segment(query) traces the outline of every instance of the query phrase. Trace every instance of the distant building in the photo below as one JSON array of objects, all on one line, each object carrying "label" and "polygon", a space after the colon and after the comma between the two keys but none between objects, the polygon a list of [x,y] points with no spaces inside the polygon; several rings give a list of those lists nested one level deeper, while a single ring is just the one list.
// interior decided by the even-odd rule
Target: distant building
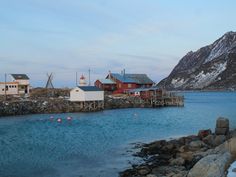
[{"label": "distant building", "polygon": [[112,80],[108,78],[106,79],[99,79],[95,81],[94,85],[99,88],[105,91],[115,91],[116,89],[116,82],[115,82]]},{"label": "distant building", "polygon": [[12,78],[12,82],[17,82],[18,84],[18,94],[29,94],[30,85],[29,78],[26,74],[11,74]]},{"label": "distant building", "polygon": [[70,91],[70,101],[79,102],[97,101],[104,101],[104,91],[101,89],[95,86],[87,86],[86,78],[82,75],[80,78],[79,84],[80,85]]},{"label": "distant building", "polygon": [[142,88],[132,89],[128,91],[128,94],[135,96],[140,97],[143,99],[150,99],[150,98],[155,96],[156,97],[162,97],[163,95],[163,90],[158,88],[159,87],[151,87],[149,88]]},{"label": "distant building", "polygon": [[83,74],[80,78],[79,85],[82,86],[86,86],[87,84],[86,79]]},{"label": "distant building", "polygon": [[[18,82],[5,82],[7,83],[3,82],[0,82],[0,95],[6,95],[4,94],[9,95],[17,95],[18,93]],[[5,90],[6,87],[6,92]]]},{"label": "distant building", "polygon": [[0,95],[11,95],[24,94],[28,94],[29,92],[30,87],[29,78],[26,74],[11,74],[12,80],[11,82],[0,82]]},{"label": "distant building", "polygon": [[116,92],[119,93],[123,93],[128,91],[129,90],[139,88],[146,88],[153,87],[151,86],[155,83],[145,74],[126,74],[125,71],[124,72],[120,74],[116,73],[109,73],[109,75],[105,78],[108,79],[108,78],[110,79],[116,83]]},{"label": "distant building", "polygon": [[104,101],[104,91],[94,86],[78,86],[70,91],[70,101],[80,102],[93,101]]}]

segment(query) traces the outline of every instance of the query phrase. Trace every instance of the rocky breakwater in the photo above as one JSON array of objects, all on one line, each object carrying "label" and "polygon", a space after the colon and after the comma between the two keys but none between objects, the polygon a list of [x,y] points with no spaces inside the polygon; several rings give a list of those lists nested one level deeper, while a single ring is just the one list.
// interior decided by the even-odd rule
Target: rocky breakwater
[{"label": "rocky breakwater", "polygon": [[194,135],[171,140],[168,141],[164,140],[156,141],[149,144],[142,145],[141,151],[134,155],[141,157],[143,160],[143,164],[132,165],[132,168],[120,173],[120,177],[225,177],[227,174],[227,169],[232,161],[235,159],[236,151],[236,131],[229,131],[229,119],[224,118],[217,119],[215,134],[210,130],[203,130],[199,131],[198,135]]},{"label": "rocky breakwater", "polygon": [[[63,98],[53,98],[49,99],[43,98],[38,98],[36,99],[30,99],[11,101],[4,101],[0,102],[0,116],[22,115],[29,114],[34,114],[55,113],[64,113],[71,112],[69,113],[76,112],[86,112],[90,111],[86,109],[78,102],[72,102]],[[99,111],[104,109],[100,107],[99,107],[91,111]]]},{"label": "rocky breakwater", "polygon": [[127,96],[121,95],[123,96],[118,96],[106,95],[104,103],[105,109],[113,109],[130,108],[148,108],[153,106],[150,103],[150,102],[144,100],[139,97]]}]

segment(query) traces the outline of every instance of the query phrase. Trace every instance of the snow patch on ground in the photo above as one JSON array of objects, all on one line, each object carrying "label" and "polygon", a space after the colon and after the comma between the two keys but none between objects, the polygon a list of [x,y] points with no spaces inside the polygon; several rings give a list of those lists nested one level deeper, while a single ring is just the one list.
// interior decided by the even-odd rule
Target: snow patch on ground
[{"label": "snow patch on ground", "polygon": [[192,83],[193,87],[196,88],[202,88],[208,85],[214,81],[218,76],[219,75],[226,69],[227,61],[226,62],[218,64],[219,65],[215,65],[211,68],[212,70],[213,71],[206,73],[203,72],[205,71],[202,71],[196,76],[194,81]]},{"label": "snow patch on ground", "polygon": [[181,86],[187,82],[188,81],[183,79],[185,78],[180,79],[182,78],[175,78],[177,79],[172,79],[171,83],[174,87],[175,88],[181,87]]},{"label": "snow patch on ground", "polygon": [[[227,177],[236,177],[236,172],[234,172],[236,168],[236,160],[235,162],[231,164],[230,168],[228,169],[228,173]],[[233,170],[234,170],[234,171],[233,172]]]},{"label": "snow patch on ground", "polygon": [[214,59],[220,56],[225,53],[229,50],[228,47],[225,46],[225,41],[224,43],[225,37],[221,39],[217,44],[218,45],[215,45],[213,49],[212,49],[210,54],[207,59],[206,59],[204,63],[206,63],[213,60]]}]

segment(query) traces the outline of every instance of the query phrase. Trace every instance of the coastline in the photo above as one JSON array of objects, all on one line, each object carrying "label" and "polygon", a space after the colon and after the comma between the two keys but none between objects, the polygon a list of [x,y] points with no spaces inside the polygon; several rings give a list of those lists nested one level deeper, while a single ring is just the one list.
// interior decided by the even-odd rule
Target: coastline
[{"label": "coastline", "polygon": [[[90,109],[86,109],[85,107],[81,106],[81,102],[72,102],[62,97],[63,98],[48,98],[44,97],[40,98],[28,98],[19,100],[14,100],[4,101],[0,102],[0,117],[7,116],[21,115],[36,114],[44,114],[65,113],[88,112],[95,112],[99,111],[115,109],[132,108],[153,108],[153,107],[149,102],[142,99],[138,97],[116,97],[118,98],[106,96],[104,102],[104,104],[100,104],[103,106],[96,106],[96,108]],[[184,105],[170,105],[167,104],[163,107],[170,106],[178,106],[180,107]]]},{"label": "coastline", "polygon": [[[155,141],[148,143],[137,145],[138,152],[133,155],[138,157],[142,159],[142,163],[138,164],[132,164],[130,168],[120,173],[120,177],[165,177],[200,177],[198,176],[204,177],[217,176],[226,177],[231,163],[235,160],[236,155],[235,151],[236,147],[236,129],[226,132],[219,132],[218,123],[217,123],[216,132],[212,133],[211,129],[205,130],[200,130],[197,135],[181,136],[173,137]],[[228,122],[228,119],[222,118],[218,118],[217,122],[224,121]],[[229,124],[221,123],[223,126],[227,125],[227,129],[229,129]]]}]

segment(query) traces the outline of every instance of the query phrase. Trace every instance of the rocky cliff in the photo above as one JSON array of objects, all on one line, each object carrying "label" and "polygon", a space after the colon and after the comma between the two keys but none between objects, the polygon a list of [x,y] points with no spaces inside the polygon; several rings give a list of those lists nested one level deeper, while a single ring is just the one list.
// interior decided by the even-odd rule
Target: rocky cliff
[{"label": "rocky cliff", "polygon": [[212,44],[207,46],[203,47],[196,51],[187,53],[179,62],[167,78],[163,79],[157,86],[163,87],[170,90],[235,90],[236,88],[236,32],[228,32],[221,37]]}]

